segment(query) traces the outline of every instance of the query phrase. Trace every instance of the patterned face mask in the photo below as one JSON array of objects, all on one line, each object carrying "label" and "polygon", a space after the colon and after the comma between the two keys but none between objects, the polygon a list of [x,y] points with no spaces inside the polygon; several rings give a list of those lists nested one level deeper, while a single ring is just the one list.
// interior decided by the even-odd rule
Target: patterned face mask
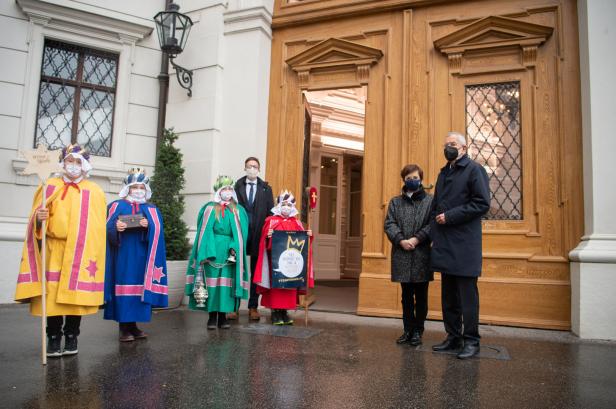
[{"label": "patterned face mask", "polygon": [[134,189],[129,193],[131,194],[129,195],[138,200],[144,200],[146,196],[146,190],[144,189]]},{"label": "patterned face mask", "polygon": [[222,201],[227,202],[231,200],[233,196],[231,191],[227,190],[225,190],[221,192],[220,195]]},{"label": "patterned face mask", "polygon": [[283,217],[287,217],[290,215],[292,211],[292,207],[290,206],[281,206],[281,215],[285,216]]},{"label": "patterned face mask", "polygon": [[74,178],[80,177],[82,173],[82,169],[81,165],[76,164],[72,163],[67,163],[65,166],[66,173],[71,177]]}]

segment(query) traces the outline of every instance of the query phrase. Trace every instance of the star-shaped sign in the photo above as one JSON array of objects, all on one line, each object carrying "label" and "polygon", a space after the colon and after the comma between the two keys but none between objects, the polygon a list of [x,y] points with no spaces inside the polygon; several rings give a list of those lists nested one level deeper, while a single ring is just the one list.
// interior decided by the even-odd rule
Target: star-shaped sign
[{"label": "star-shaped sign", "polygon": [[54,173],[62,172],[63,170],[59,162],[60,150],[48,150],[46,146],[40,143],[36,149],[20,152],[28,162],[26,168],[20,173],[23,175],[37,174],[42,181],[45,181]]},{"label": "star-shaped sign", "polygon": [[91,260],[90,259],[88,267],[86,269],[89,273],[90,277],[94,278],[98,268],[95,261]]},{"label": "star-shaped sign", "polygon": [[153,281],[155,281],[159,283],[161,282],[161,280],[165,275],[163,272],[163,268],[161,267],[157,267],[155,266],[153,270]]}]

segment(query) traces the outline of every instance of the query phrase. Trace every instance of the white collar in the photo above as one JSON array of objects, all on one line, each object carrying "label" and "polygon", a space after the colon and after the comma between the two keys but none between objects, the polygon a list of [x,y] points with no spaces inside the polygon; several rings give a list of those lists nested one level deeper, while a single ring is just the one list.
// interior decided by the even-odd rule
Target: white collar
[{"label": "white collar", "polygon": [[81,176],[78,178],[74,180],[72,180],[68,178],[64,175],[63,174],[63,179],[65,183],[73,183],[77,184],[81,182],[83,180],[83,176]]}]

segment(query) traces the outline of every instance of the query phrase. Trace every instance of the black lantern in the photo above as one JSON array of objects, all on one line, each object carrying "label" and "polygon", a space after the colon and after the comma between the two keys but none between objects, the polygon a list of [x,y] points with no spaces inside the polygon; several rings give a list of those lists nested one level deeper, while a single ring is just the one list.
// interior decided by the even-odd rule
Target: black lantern
[{"label": "black lantern", "polygon": [[184,68],[174,63],[173,59],[182,52],[186,43],[191,28],[193,23],[189,16],[179,13],[180,6],[174,3],[170,3],[167,7],[166,11],[157,13],[154,17],[160,46],[162,51],[168,55],[171,65],[175,68],[177,78],[181,86],[188,90],[188,96],[192,95],[191,86],[192,88],[192,71]]}]

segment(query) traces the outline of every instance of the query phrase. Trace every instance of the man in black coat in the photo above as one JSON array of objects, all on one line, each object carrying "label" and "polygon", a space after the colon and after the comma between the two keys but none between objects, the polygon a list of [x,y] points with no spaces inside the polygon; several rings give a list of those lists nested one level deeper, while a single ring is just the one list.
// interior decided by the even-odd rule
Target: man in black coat
[{"label": "man in black coat", "polygon": [[448,164],[441,169],[437,181],[431,211],[431,234],[432,238],[431,261],[432,269],[441,273],[442,303],[443,320],[447,336],[446,341],[432,347],[434,351],[456,350],[460,359],[470,358],[479,352],[479,299],[477,280],[481,273],[482,263],[482,229],[481,218],[490,209],[490,192],[488,176],[484,168],[468,157],[466,139],[461,133],[450,132],[446,138],[444,152]]},{"label": "man in black coat", "polygon": [[[259,304],[258,295],[256,291],[256,286],[252,281],[252,275],[255,271],[258,257],[260,239],[261,233],[265,219],[271,214],[271,210],[274,206],[273,192],[268,183],[258,177],[260,169],[260,163],[258,159],[254,157],[250,157],[245,160],[245,167],[246,175],[238,180],[235,185],[235,189],[239,203],[246,209],[249,219],[249,226],[246,249],[247,253],[250,257],[251,271],[251,281],[250,296],[248,304],[250,320],[260,320],[260,316],[257,309]],[[232,314],[231,319],[236,318]]]}]

